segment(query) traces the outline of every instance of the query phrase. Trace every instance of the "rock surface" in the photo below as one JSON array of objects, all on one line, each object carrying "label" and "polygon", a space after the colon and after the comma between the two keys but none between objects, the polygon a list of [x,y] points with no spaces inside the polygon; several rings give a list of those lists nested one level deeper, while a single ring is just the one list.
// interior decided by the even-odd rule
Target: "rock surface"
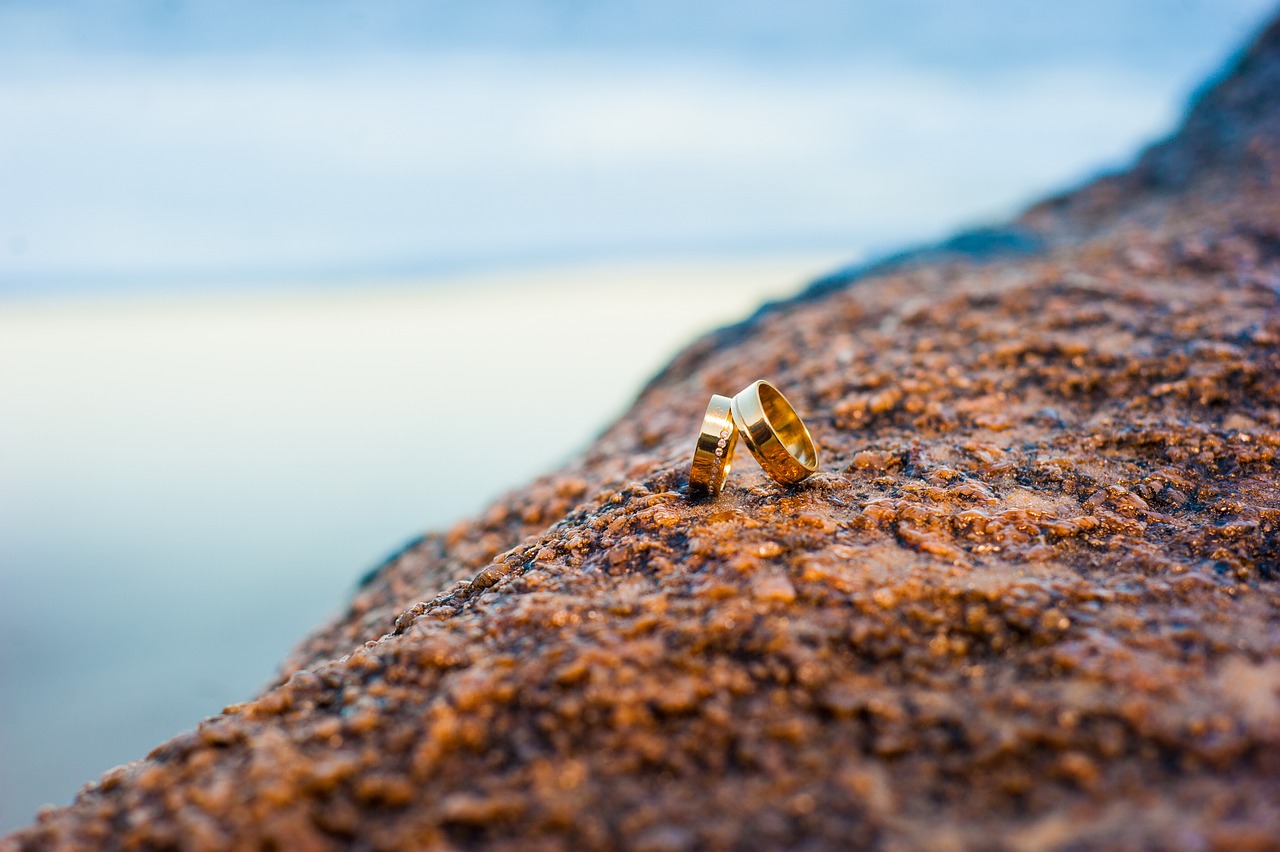
[{"label": "rock surface", "polygon": [[[3,849],[113,847],[318,849],[439,847],[683,849],[878,846],[889,848],[1280,848],[1280,29],[1276,23],[1192,109],[1183,129],[1126,171],[1035,207],[1014,223],[839,277],[694,344],[643,392],[634,408],[577,460],[444,534],[426,536],[365,580],[346,616],[301,644],[275,687],[87,786],[74,803],[1,842]],[[695,504],[682,493],[695,429],[710,393],[731,393],[760,376],[773,380],[805,416],[821,450],[824,472],[793,491],[778,488],[743,454],[720,501]]]}]

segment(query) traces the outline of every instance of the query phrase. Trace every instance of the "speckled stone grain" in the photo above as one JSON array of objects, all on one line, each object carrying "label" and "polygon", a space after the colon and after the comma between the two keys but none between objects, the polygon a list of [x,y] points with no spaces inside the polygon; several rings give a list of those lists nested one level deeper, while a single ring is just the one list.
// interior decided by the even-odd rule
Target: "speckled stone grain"
[{"label": "speckled stone grain", "polygon": [[[366,579],[345,616],[302,642],[274,687],[87,786],[69,808],[46,811],[0,849],[499,849],[1275,849],[1280,845],[1280,31],[1274,24],[1224,79],[1197,101],[1179,135],[1145,153],[1134,168],[1035,207],[1014,223],[839,277],[694,344],[642,393],[634,408],[576,460],[445,533],[428,535]],[[710,393],[732,393],[758,377],[773,380],[803,414],[822,452],[823,472],[791,491],[775,486],[741,449],[721,500],[693,503],[684,493],[691,444]]]}]

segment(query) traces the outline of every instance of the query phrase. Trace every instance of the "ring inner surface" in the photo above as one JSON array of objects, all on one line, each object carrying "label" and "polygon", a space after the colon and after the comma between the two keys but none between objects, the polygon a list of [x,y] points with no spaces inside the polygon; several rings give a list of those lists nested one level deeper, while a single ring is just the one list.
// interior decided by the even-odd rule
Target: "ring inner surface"
[{"label": "ring inner surface", "polygon": [[759,395],[763,413],[784,446],[799,462],[807,467],[816,466],[816,452],[802,422],[796,412],[777,390],[766,384],[760,384]]}]

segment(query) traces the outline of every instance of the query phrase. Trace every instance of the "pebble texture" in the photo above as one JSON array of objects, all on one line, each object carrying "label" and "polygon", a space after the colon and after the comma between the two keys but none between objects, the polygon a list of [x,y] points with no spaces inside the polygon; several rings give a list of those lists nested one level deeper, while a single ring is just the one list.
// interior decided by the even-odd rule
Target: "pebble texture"
[{"label": "pebble texture", "polygon": [[[571,465],[497,502],[483,516],[422,539],[365,579],[345,617],[308,638],[286,664],[279,684],[86,787],[70,808],[47,811],[0,848],[234,848],[757,849],[873,846],[890,849],[1280,849],[1280,25],[1273,25],[1222,82],[1199,99],[1178,136],[1146,152],[1134,169],[1037,206],[1016,222],[839,277],[694,344],[643,392],[634,408]],[[761,376],[776,382],[805,417],[821,449],[824,472],[792,491],[774,486],[741,448],[723,498],[697,504],[684,495],[689,454],[709,394],[733,392]]]}]

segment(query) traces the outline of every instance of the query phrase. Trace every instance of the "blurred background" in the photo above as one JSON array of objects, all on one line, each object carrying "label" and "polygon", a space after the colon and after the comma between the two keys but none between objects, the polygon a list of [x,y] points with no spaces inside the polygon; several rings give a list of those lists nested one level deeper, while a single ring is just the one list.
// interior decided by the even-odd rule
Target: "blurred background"
[{"label": "blurred background", "polygon": [[283,0],[0,0],[0,831],[28,822],[42,803],[67,803],[81,784],[256,691],[299,637],[340,608],[361,573],[422,529],[444,527],[580,450],[683,343],[837,267],[1014,213],[1023,203],[1125,163],[1141,145],[1171,130],[1194,88],[1273,11],[1274,0],[899,0],[674,2]]}]

